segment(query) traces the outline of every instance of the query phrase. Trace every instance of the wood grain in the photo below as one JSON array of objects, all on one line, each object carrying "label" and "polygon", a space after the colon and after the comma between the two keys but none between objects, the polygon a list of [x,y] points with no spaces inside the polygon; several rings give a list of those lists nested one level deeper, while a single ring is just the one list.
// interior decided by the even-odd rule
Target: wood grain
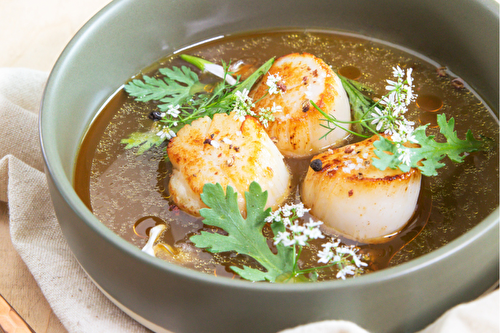
[{"label": "wood grain", "polygon": [[0,328],[3,332],[8,333],[32,333],[34,332],[24,320],[20,316],[0,294]]},{"label": "wood grain", "polygon": [[29,325],[38,333],[53,332],[57,333],[62,332],[67,332],[64,327],[57,318],[50,307],[33,277],[24,263],[14,248],[10,239],[8,220],[8,211],[6,203],[1,202],[0,205],[0,259],[2,263],[0,271],[0,293]]}]

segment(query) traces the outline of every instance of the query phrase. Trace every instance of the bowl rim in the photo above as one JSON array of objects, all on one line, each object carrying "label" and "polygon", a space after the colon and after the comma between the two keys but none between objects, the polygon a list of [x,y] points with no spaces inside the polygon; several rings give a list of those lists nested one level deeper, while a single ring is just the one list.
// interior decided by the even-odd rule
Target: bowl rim
[{"label": "bowl rim", "polygon": [[[77,216],[94,232],[98,234],[120,251],[137,260],[142,261],[160,271],[178,275],[190,280],[222,286],[253,290],[287,292],[305,292],[348,288],[353,285],[364,285],[375,284],[404,277],[414,271],[431,266],[452,255],[489,232],[494,230],[499,223],[500,213],[498,207],[479,223],[468,231],[455,239],[435,250],[404,263],[375,272],[350,279],[325,281],[318,283],[290,284],[268,283],[254,283],[243,280],[234,280],[217,277],[173,264],[151,256],[145,253],[139,248],[128,242],[119,236],[97,219],[79,197],[63,169],[61,160],[57,151],[47,143],[45,125],[47,114],[51,101],[48,96],[51,95],[54,83],[61,74],[61,69],[70,58],[74,47],[93,25],[94,22],[99,20],[126,0],[114,0],[103,8],[95,15],[78,31],[65,48],[57,60],[50,74],[44,90],[40,108],[39,125],[39,139],[47,176],[51,178],[55,187],[64,200]],[[492,11],[496,9],[497,2],[493,0],[477,0]]]}]

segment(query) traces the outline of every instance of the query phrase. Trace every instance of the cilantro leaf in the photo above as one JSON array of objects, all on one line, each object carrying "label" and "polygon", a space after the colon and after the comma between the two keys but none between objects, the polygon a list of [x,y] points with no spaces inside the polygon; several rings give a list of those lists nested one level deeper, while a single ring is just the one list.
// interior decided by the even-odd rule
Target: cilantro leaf
[{"label": "cilantro leaf", "polygon": [[[485,148],[485,142],[475,139],[470,129],[466,134],[466,140],[459,139],[454,128],[455,121],[452,117],[447,123],[445,114],[438,114],[437,119],[441,134],[446,138],[446,142],[436,142],[433,135],[426,136],[426,131],[427,125],[418,127],[413,133],[420,146],[415,148],[403,147],[383,137],[373,143],[376,148],[374,152],[379,159],[373,158],[373,164],[382,171],[388,167],[392,169],[399,167],[401,171],[406,172],[412,167],[420,169],[423,175],[430,176],[438,175],[436,169],[443,167],[445,164],[440,161],[447,156],[453,161],[459,163],[463,161],[464,157],[463,153],[481,150]],[[410,161],[409,165],[402,163],[402,151],[408,151],[410,156]]]},{"label": "cilantro leaf", "polygon": [[226,195],[220,184],[205,184],[201,196],[202,200],[209,208],[200,209],[200,213],[204,218],[204,224],[217,227],[227,232],[228,236],[202,231],[200,235],[191,236],[190,240],[198,247],[213,253],[232,251],[250,256],[261,264],[264,270],[257,269],[246,266],[242,268],[232,266],[231,268],[243,278],[253,281],[261,281],[266,280],[274,282],[279,275],[292,270],[293,256],[293,249],[282,246],[277,247],[277,254],[273,253],[269,247],[267,240],[262,233],[262,229],[265,224],[265,219],[270,213],[270,208],[265,209],[267,198],[267,191],[263,192],[258,183],[252,182],[248,190],[245,194],[247,213],[246,219],[243,218],[239,210],[237,199],[237,194],[231,186],[226,186]]},{"label": "cilantro leaf", "polygon": [[158,71],[166,77],[161,79],[150,77],[144,74],[143,80],[135,79],[130,82],[124,87],[126,92],[130,95],[134,97],[136,101],[146,102],[154,100],[166,103],[165,108],[169,105],[182,105],[196,93],[203,91],[204,85],[200,83],[197,74],[192,71],[188,67],[184,66],[180,68],[174,66],[172,69],[166,68],[162,68]]},{"label": "cilantro leaf", "polygon": [[150,131],[145,132],[134,132],[127,138],[121,140],[121,144],[126,144],[125,149],[129,149],[139,147],[139,148],[136,152],[139,156],[149,149],[155,146],[158,146],[165,140],[154,133]]}]

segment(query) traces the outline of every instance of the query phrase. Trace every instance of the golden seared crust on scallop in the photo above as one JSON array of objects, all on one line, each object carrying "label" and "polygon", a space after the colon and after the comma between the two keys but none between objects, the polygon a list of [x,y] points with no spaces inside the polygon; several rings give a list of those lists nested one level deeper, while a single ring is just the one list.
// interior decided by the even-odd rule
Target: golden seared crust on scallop
[{"label": "golden seared crust on scallop", "polygon": [[[280,151],[287,157],[305,157],[314,155],[328,147],[341,145],[347,134],[344,130],[337,128],[329,134],[326,139],[320,139],[328,130],[321,126],[323,116],[311,105],[310,99],[324,111],[331,114],[339,120],[344,121],[351,120],[349,103],[347,95],[340,80],[330,67],[320,59],[308,53],[295,53],[278,58],[268,72],[249,94],[256,101],[254,111],[259,114],[260,108],[270,108],[274,104],[282,107],[282,112],[276,113],[274,122],[270,122],[266,130],[271,138],[275,141]],[[270,75],[282,77],[278,86],[281,90],[281,94],[270,94],[266,96],[268,87],[267,80]]]},{"label": "golden seared crust on scallop", "polygon": [[268,191],[267,207],[275,208],[285,200],[290,190],[290,172],[284,161],[283,157],[269,137],[260,123],[253,117],[246,117],[244,121],[234,120],[234,114],[216,114],[212,119],[205,117],[183,127],[169,143],[167,148],[167,152],[173,166],[173,171],[169,186],[170,194],[173,200],[180,208],[193,215],[199,216],[199,209],[206,207],[200,198],[205,183],[220,183],[224,189],[229,185],[237,191],[240,211],[246,213],[244,194],[252,181],[257,181],[263,189]]},{"label": "golden seared crust on scallop", "polygon": [[379,139],[376,135],[364,141],[328,151],[313,157],[306,176],[301,186],[301,197],[304,204],[311,209],[310,213],[324,222],[324,231],[331,234],[340,234],[351,239],[367,243],[377,243],[387,240],[386,236],[393,234],[401,230],[407,223],[414,213],[420,190],[421,176],[419,169],[412,169],[408,172],[404,173],[399,170],[388,169],[381,171],[370,163],[375,156],[373,142]]}]

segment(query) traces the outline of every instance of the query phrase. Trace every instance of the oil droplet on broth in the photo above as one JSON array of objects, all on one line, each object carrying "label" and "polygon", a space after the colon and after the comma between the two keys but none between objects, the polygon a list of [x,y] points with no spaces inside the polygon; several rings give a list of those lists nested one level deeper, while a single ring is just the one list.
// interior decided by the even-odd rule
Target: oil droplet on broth
[{"label": "oil droplet on broth", "polygon": [[361,72],[357,67],[351,66],[345,66],[341,68],[338,70],[339,74],[347,78],[352,80],[356,80],[360,78],[361,76]]},{"label": "oil droplet on broth", "polygon": [[138,236],[142,238],[148,238],[150,229],[157,225],[161,224],[165,224],[168,225],[167,223],[160,218],[155,216],[146,216],[139,219],[134,223],[133,227],[134,233]]},{"label": "oil droplet on broth", "polygon": [[422,94],[417,97],[416,103],[419,108],[425,111],[431,112],[435,112],[441,109],[443,105],[442,99],[434,95],[428,94]]},{"label": "oil droplet on broth", "polygon": [[418,120],[421,125],[429,125],[429,128],[435,128],[438,126],[437,121],[437,113],[433,112],[429,112],[423,111],[424,112],[420,112]]}]

